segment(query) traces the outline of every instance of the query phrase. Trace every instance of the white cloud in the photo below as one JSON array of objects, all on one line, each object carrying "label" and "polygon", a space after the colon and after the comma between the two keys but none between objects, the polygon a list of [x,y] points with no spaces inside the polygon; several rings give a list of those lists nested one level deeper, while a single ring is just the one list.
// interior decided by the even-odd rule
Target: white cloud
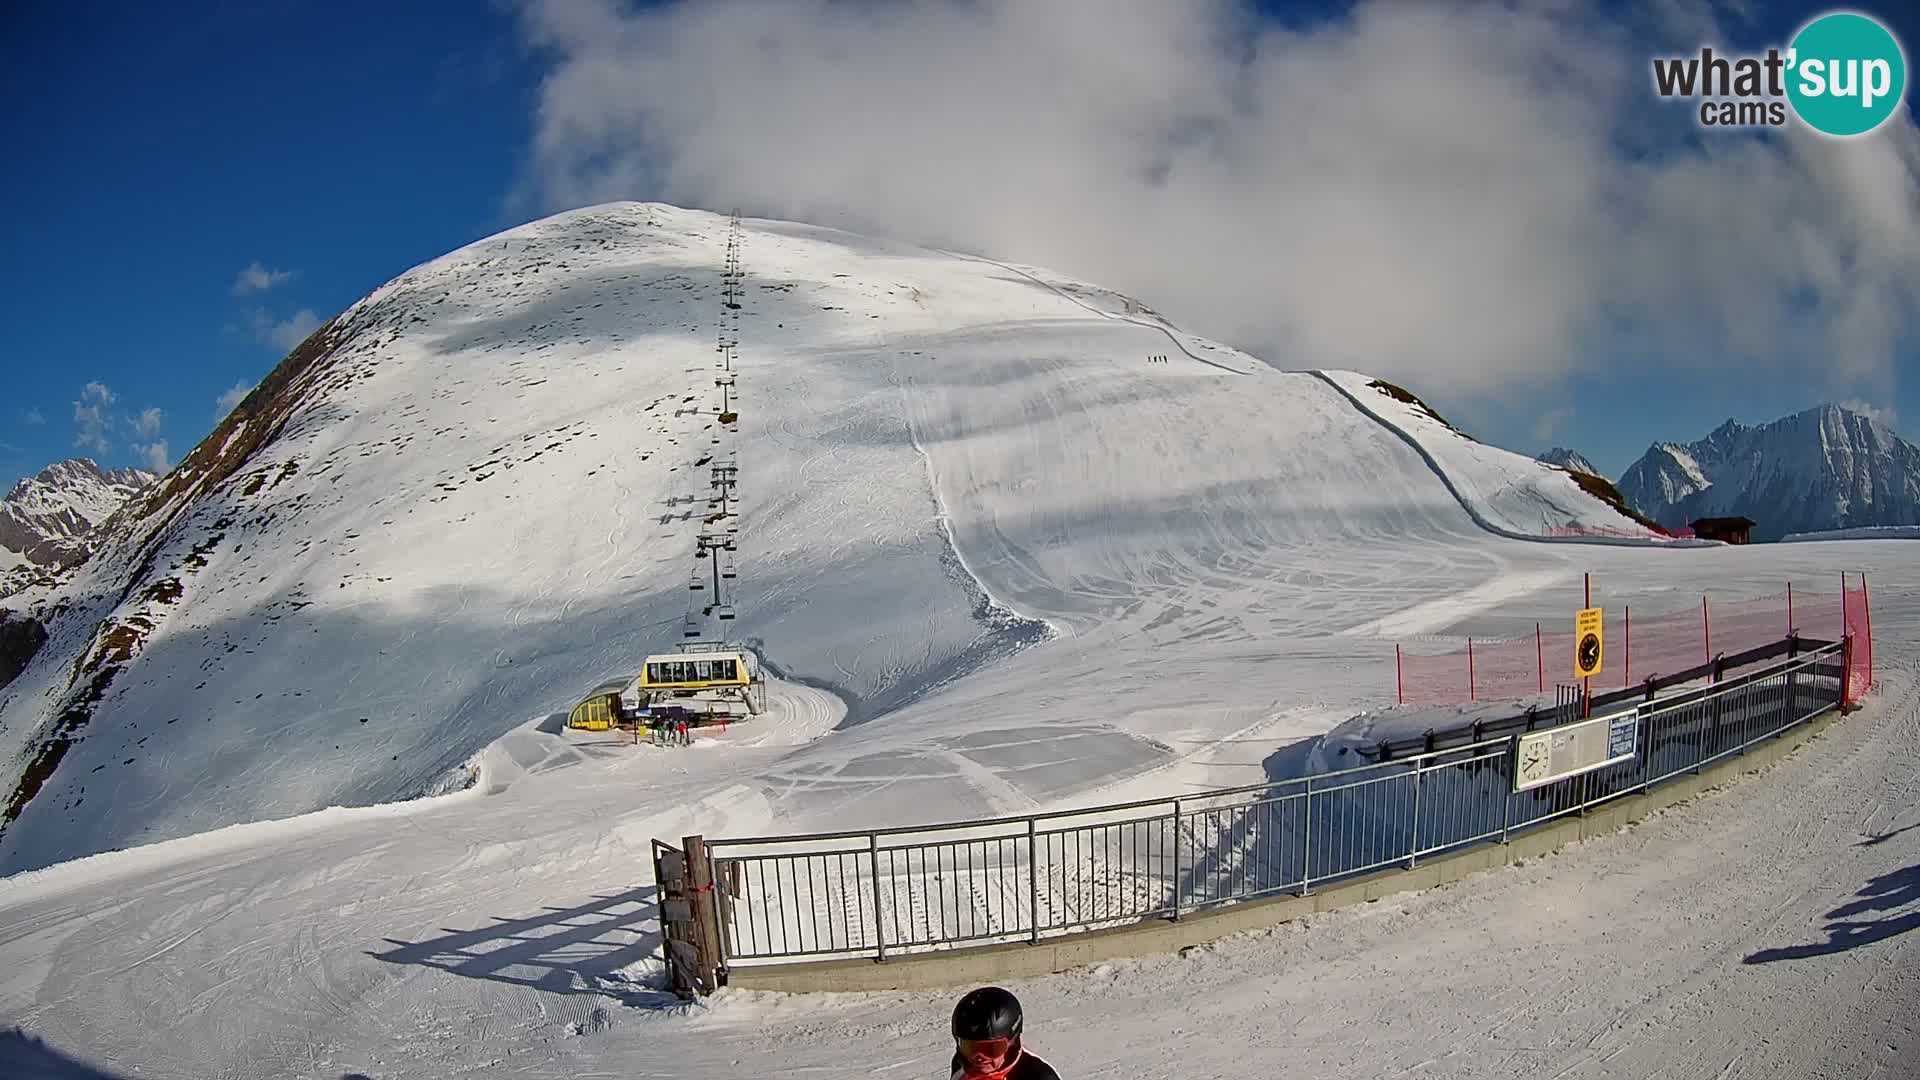
[{"label": "white cloud", "polygon": [[1857,398],[1840,402],[1842,408],[1864,415],[1877,422],[1890,428],[1895,426],[1897,419],[1896,408],[1890,404],[1883,405]]},{"label": "white cloud", "polygon": [[1623,13],[1575,3],[1358,3],[1349,15],[1291,29],[1258,22],[1232,0],[1001,0],[885,6],[814,0],[759,0],[628,9],[613,0],[528,0],[522,26],[552,62],[538,105],[532,181],[554,207],[638,197],[829,223],[1049,266],[1131,292],[1195,330],[1251,348],[1283,367],[1352,365],[1454,397],[1524,405],[1583,369],[1622,377],[1721,367],[1757,380],[1805,373],[1807,355],[1827,357],[1828,393],[1890,397],[1898,348],[1920,337],[1920,138],[1907,110],[1872,136],[1842,142],[1785,130],[1767,138],[1694,130],[1686,107],[1653,101],[1650,56],[1724,40],[1704,4],[1649,0]]},{"label": "white cloud", "polygon": [[267,291],[296,277],[298,272],[271,269],[256,260],[239,272],[232,286],[233,293],[237,296]]},{"label": "white cloud", "polygon": [[152,439],[159,431],[163,423],[164,417],[163,411],[157,407],[149,407],[129,422],[138,438]]},{"label": "white cloud", "polygon": [[312,310],[303,308],[290,317],[275,324],[271,332],[273,342],[284,350],[292,350],[318,327],[321,321]]},{"label": "white cloud", "polygon": [[28,409],[25,415],[25,422],[31,425],[37,426],[46,424],[46,418],[39,408],[33,407]]},{"label": "white cloud", "polygon": [[132,448],[139,457],[141,466],[149,471],[156,473],[164,473],[169,470],[171,462],[167,440],[162,439],[148,444],[134,444]]},{"label": "white cloud", "polygon": [[271,314],[263,309],[255,309],[249,313],[250,326],[256,340],[263,344],[273,346],[284,352],[292,350],[318,327],[321,321],[311,309],[302,308],[284,320],[275,320]]},{"label": "white cloud", "polygon": [[242,380],[217,397],[215,422],[226,417],[252,391],[256,384]]},{"label": "white cloud", "polygon": [[86,383],[79,400],[73,402],[73,416],[76,427],[75,446],[89,448],[100,454],[106,454],[112,446],[106,437],[111,425],[107,410],[117,399],[117,395],[107,386],[97,381]]}]

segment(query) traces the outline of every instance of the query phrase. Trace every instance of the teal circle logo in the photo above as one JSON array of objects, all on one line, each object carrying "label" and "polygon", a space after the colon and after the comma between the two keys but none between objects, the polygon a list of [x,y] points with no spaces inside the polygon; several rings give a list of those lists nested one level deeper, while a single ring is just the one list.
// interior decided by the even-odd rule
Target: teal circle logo
[{"label": "teal circle logo", "polygon": [[1856,136],[1873,130],[1894,113],[1906,91],[1906,64],[1901,48],[1889,30],[1870,17],[1844,12],[1824,15],[1807,24],[1791,42],[1789,54],[1790,75],[1786,93],[1796,113],[1809,126],[1831,136]]}]

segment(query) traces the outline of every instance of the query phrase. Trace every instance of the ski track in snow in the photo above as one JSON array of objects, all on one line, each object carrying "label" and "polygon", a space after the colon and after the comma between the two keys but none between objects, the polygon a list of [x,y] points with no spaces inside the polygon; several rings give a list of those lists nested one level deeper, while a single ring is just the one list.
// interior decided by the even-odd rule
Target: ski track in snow
[{"label": "ski track in snow", "polygon": [[[692,535],[668,500],[710,437],[698,419],[670,415],[711,369],[724,218],[625,203],[532,224],[415,271],[375,296],[466,297],[424,331],[462,344],[429,350],[398,331],[370,375],[257,465],[306,462],[284,489],[324,500],[326,448],[405,438],[413,428],[369,426],[389,412],[452,443],[472,424],[492,446],[593,438],[594,452],[551,469],[525,461],[382,545],[356,546],[391,510],[334,504],[301,527],[330,543],[269,573],[218,550],[191,620],[155,633],[185,652],[116,689],[96,723],[158,738],[142,782],[88,788],[86,806],[174,838],[0,879],[0,1018],[102,1067],[140,1076],[777,1075],[855,1071],[921,1076],[941,1067],[948,995],[724,996],[688,1010],[661,995],[648,841],[891,824],[1080,805],[1261,780],[1276,751],[1391,699],[1394,635],[1467,636],[1480,625],[1572,614],[1583,569],[1606,602],[1657,611],[1702,588],[1740,597],[1829,582],[1841,565],[1873,573],[1882,694],[1763,782],[1750,781],[1564,855],[1189,953],[1022,982],[1039,1048],[1073,1076],[1243,1076],[1275,1063],[1304,1076],[1851,1076],[1916,1045],[1889,1002],[1912,1002],[1920,955],[1899,935],[1841,952],[1747,965],[1748,952],[1820,941],[1824,919],[1867,883],[1920,862],[1913,674],[1920,604],[1909,545],[1868,541],[1731,549],[1546,545],[1488,535],[1475,513],[1523,530],[1612,512],[1485,447],[1446,461],[1458,500],[1416,448],[1458,437],[1364,419],[1321,375],[1285,372],[1130,315],[1131,301],[1089,286],[808,227],[748,221],[740,346],[743,630],[783,670],[892,707],[879,721],[843,727],[847,701],[804,684],[776,682],[770,714],[677,751],[539,730],[547,716],[677,633]],[[242,705],[214,714],[192,739],[150,730],[221,657],[221,632],[253,649],[221,696],[304,682],[298,721],[261,731]],[[954,679],[942,674],[990,634],[953,560],[992,603],[1061,631]],[[304,579],[320,611],[365,619],[277,637],[244,620]],[[424,494],[465,460],[415,447],[363,482]],[[474,788],[411,802],[303,811],[415,789],[470,759],[480,764]],[[600,398],[482,395],[511,378],[574,379]],[[1143,327],[1233,366],[1147,364]],[[103,735],[78,747],[68,778],[123,753]],[[478,546],[457,527],[510,496]],[[37,668],[8,690],[15,709],[51,685]],[[361,731],[356,717],[385,708],[422,713]],[[51,801],[38,827],[42,855],[60,838]],[[574,260],[536,289],[528,266]],[[1810,1002],[1838,1018],[1805,1035]],[[340,727],[369,742],[333,753]],[[580,507],[619,507],[573,529]]]}]

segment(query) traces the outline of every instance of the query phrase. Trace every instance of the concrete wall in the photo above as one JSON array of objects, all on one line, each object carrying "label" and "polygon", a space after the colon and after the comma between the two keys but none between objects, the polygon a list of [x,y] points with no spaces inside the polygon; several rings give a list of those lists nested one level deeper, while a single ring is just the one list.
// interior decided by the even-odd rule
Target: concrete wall
[{"label": "concrete wall", "polygon": [[1622,797],[1599,807],[1512,835],[1506,844],[1488,843],[1433,857],[1413,869],[1386,870],[1328,887],[1303,897],[1289,895],[1244,902],[1172,920],[1161,919],[1105,930],[1043,939],[1037,943],[1016,943],[893,956],[883,961],[863,959],[742,967],[729,971],[725,985],[754,990],[851,992],[944,989],[1039,976],[1116,959],[1169,953],[1241,932],[1267,928],[1307,915],[1446,884],[1520,860],[1535,858],[1574,842],[1610,834],[1661,809],[1686,801],[1707,789],[1765,767],[1791,753],[1840,716],[1831,712],[1707,768],[1700,775],[1676,777],[1644,794]]}]

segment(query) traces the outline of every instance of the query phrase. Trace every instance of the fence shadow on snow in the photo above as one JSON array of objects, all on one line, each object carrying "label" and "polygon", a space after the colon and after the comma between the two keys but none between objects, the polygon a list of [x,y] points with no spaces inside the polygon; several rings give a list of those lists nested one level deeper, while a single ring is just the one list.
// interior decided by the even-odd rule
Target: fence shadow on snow
[{"label": "fence shadow on snow", "polygon": [[419,942],[385,939],[392,949],[367,954],[386,962],[436,968],[453,974],[564,994],[592,994],[613,997],[628,1005],[668,1007],[680,1001],[666,990],[658,960],[662,944],[656,886],[646,885],[610,895],[599,895],[568,908],[546,907],[540,914],[516,918],[496,918],[494,925],[468,930],[443,929],[443,936]]}]

